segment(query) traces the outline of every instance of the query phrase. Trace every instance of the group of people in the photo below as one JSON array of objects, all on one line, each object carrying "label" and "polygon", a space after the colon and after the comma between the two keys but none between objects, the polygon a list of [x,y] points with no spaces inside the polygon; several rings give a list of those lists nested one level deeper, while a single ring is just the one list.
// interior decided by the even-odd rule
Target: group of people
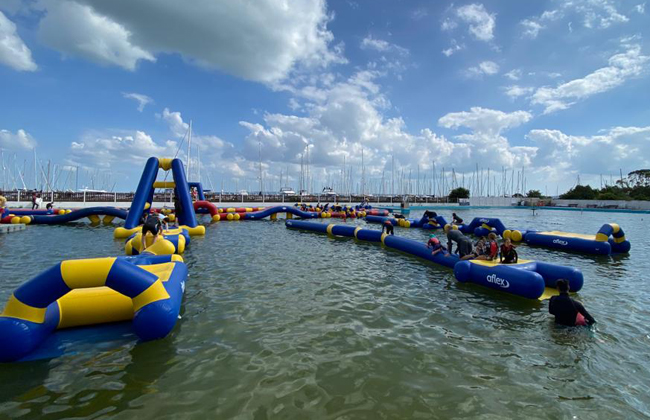
[{"label": "group of people", "polygon": [[469,260],[473,259],[494,261],[498,258],[500,263],[507,264],[513,264],[518,262],[518,254],[515,246],[509,238],[505,239],[503,243],[499,246],[497,240],[497,236],[494,232],[490,232],[487,237],[482,237],[474,244],[470,238],[466,236],[460,231],[453,228],[450,224],[443,227],[447,237],[447,246],[445,256],[449,256],[452,251],[453,244],[456,243],[456,252],[459,256],[461,260]]}]

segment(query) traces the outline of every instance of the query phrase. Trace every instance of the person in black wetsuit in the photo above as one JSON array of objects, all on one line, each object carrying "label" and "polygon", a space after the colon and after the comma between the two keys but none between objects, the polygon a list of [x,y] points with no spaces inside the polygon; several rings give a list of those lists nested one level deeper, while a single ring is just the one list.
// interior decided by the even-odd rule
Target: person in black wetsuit
[{"label": "person in black wetsuit", "polygon": [[182,205],[180,199],[177,194],[174,194],[173,199],[174,210],[175,218],[179,225],[180,225],[180,220],[182,213]]},{"label": "person in black wetsuit", "polygon": [[385,231],[386,234],[394,235],[394,227],[391,222],[389,219],[385,220],[382,226],[382,235]]},{"label": "person in black wetsuit", "polygon": [[423,216],[425,216],[430,219],[435,219],[437,217],[437,213],[433,211],[426,210]]},{"label": "person in black wetsuit", "polygon": [[452,229],[450,224],[445,225],[444,230],[447,235],[448,241],[447,249],[448,249],[447,257],[452,250],[453,242],[455,242],[457,246],[456,251],[461,258],[472,255],[473,249],[472,243],[470,239],[463,235],[463,233],[456,229]]},{"label": "person in black wetsuit", "polygon": [[583,305],[569,296],[569,285],[568,280],[560,279],[555,283],[560,295],[551,297],[549,305],[549,313],[555,316],[555,323],[566,326],[591,325],[597,321],[585,310]]},{"label": "person in black wetsuit", "polygon": [[463,224],[463,219],[458,216],[457,215],[456,213],[452,213],[452,223],[458,225]]},{"label": "person in black wetsuit", "polygon": [[142,250],[140,251],[144,250],[146,242],[146,235],[149,231],[154,237],[153,244],[156,241],[159,234],[162,233],[162,222],[157,213],[150,213],[147,217],[142,227],[142,234],[141,236]]}]

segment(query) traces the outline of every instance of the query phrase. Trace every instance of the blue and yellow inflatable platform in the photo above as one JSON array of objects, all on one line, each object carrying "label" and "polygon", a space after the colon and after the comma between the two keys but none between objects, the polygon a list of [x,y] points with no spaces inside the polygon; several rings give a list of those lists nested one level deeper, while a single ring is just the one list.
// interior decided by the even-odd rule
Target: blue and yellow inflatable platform
[{"label": "blue and yellow inflatable platform", "polygon": [[178,318],[188,270],[179,255],[157,256],[144,255],[136,257],[117,257],[71,260],[65,260],[46,270],[22,285],[13,293],[0,316],[0,362],[16,361],[26,357],[37,348],[52,334],[59,329],[131,320],[134,333],[142,340],[151,340],[165,337],[174,327]]}]

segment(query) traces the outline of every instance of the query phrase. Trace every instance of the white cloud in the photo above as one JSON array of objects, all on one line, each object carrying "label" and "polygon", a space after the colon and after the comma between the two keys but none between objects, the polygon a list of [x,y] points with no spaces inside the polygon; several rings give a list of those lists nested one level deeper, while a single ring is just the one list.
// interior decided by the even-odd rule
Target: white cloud
[{"label": "white cloud", "polygon": [[535,163],[541,168],[555,165],[576,173],[587,174],[601,174],[614,172],[618,173],[619,169],[628,172],[638,169],[650,167],[650,126],[644,127],[616,127],[606,130],[595,136],[576,136],[566,134],[559,130],[541,129],[531,130],[526,137],[540,148]]},{"label": "white cloud", "polygon": [[15,134],[7,130],[2,129],[4,130],[0,130],[0,148],[4,149],[15,150],[30,150],[34,148],[37,144],[36,140],[29,134],[20,128]]},{"label": "white cloud", "polygon": [[396,45],[380,39],[374,38],[370,35],[369,35],[363,39],[360,45],[360,48],[366,50],[374,50],[380,52],[394,52],[401,55],[409,55],[409,50],[400,46]]},{"label": "white cloud", "polygon": [[36,63],[33,61],[31,51],[17,34],[16,25],[11,21],[0,11],[0,63],[19,71],[35,71],[37,67]]},{"label": "white cloud", "polygon": [[452,39],[450,47],[446,49],[442,50],[442,52],[445,56],[449,57],[455,53],[463,49],[464,48],[464,44],[458,44],[456,40]]},{"label": "white cloud", "polygon": [[423,8],[418,8],[420,9],[413,10],[410,15],[413,20],[420,20],[428,16],[428,12],[427,10]]},{"label": "white cloud", "polygon": [[162,116],[163,120],[168,124],[171,131],[175,137],[182,138],[187,134],[189,128],[189,124],[185,123],[183,120],[180,112],[171,112],[168,108],[164,108]]},{"label": "white cloud", "polygon": [[504,88],[506,95],[512,98],[516,98],[522,96],[528,95],[534,91],[534,88],[530,87],[524,87],[517,85],[512,85]]},{"label": "white cloud", "polygon": [[520,69],[514,69],[504,74],[504,76],[512,80],[516,81],[520,79],[522,75],[522,70]]},{"label": "white cloud", "polygon": [[495,14],[488,13],[482,4],[469,4],[461,7],[457,9],[456,14],[460,19],[469,24],[469,31],[477,40],[484,41],[491,41],[494,37],[493,33],[495,26]]},{"label": "white cloud", "polygon": [[541,24],[535,21],[526,19],[520,22],[524,29],[523,35],[530,38],[536,38],[538,35],[540,30],[544,28]]},{"label": "white cloud", "polygon": [[121,24],[110,18],[96,13],[90,6],[79,4],[73,1],[46,1],[47,13],[40,23],[39,34],[42,41],[51,47],[67,55],[79,56],[104,65],[116,65],[128,70],[134,70],[139,60],[155,61],[154,55],[132,42],[132,33]]},{"label": "white cloud", "polygon": [[189,8],[185,3],[174,0],[140,0],[135,8],[130,2],[94,0],[41,0],[46,13],[40,25],[40,31],[45,42],[66,54],[78,55],[101,63],[117,65],[130,70],[134,69],[140,60],[154,61],[157,54],[179,54],[185,59],[206,68],[217,69],[241,78],[270,84],[286,78],[294,70],[301,68],[321,68],[331,64],[345,62],[342,53],[342,44],[329,48],[334,36],[326,27],[329,20],[325,0],[308,0],[297,2],[266,0],[255,1],[197,0]]},{"label": "white cloud", "polygon": [[442,22],[441,26],[441,30],[445,31],[449,31],[455,29],[458,25],[459,24],[455,21],[448,18],[447,18]]},{"label": "white cloud", "polygon": [[608,66],[599,69],[582,78],[573,80],[553,88],[549,87],[538,88],[533,95],[531,103],[544,106],[544,114],[560,110],[567,109],[578,101],[612,89],[622,84],[628,79],[638,76],[643,72],[650,57],[642,55],[640,46],[634,44],[626,52],[613,55],[608,61]]},{"label": "white cloud", "polygon": [[644,1],[644,3],[636,5],[634,9],[637,13],[642,14],[646,13],[645,12],[645,7],[646,3]]},{"label": "white cloud", "polygon": [[455,129],[462,127],[466,127],[476,132],[485,133],[493,135],[498,134],[505,130],[516,127],[529,121],[532,117],[531,113],[524,111],[517,111],[510,113],[506,113],[502,111],[477,107],[472,107],[469,112],[465,111],[459,112],[449,113],[439,119],[438,124],[443,127]]},{"label": "white cloud", "polygon": [[499,71],[499,67],[497,63],[490,61],[485,61],[480,63],[477,67],[472,67],[467,70],[467,75],[471,77],[480,77],[484,75],[496,75]]},{"label": "white cloud", "polygon": [[143,112],[145,106],[149,104],[154,102],[153,99],[148,96],[143,94],[133,93],[129,93],[123,92],[122,94],[124,98],[131,99],[135,100],[138,104],[138,108],[137,108],[139,112]]}]

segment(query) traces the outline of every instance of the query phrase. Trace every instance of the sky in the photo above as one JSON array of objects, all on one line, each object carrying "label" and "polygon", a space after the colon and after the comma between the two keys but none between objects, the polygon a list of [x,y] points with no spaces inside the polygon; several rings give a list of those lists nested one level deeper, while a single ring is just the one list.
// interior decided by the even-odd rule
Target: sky
[{"label": "sky", "polygon": [[[0,146],[3,156],[1,186],[34,187],[34,153],[40,183],[49,166],[50,180],[60,188],[94,188],[134,191],[148,156],[187,158],[186,132],[192,120],[192,180],[199,180],[198,158],[201,162],[200,180],[211,190],[259,190],[260,160],[265,191],[278,191],[282,185],[300,189],[301,162],[310,164],[302,187],[320,191],[323,187],[379,193],[416,192],[439,195],[453,185],[471,187],[473,195],[503,194],[504,172],[508,191],[536,189],[553,196],[580,183],[598,187],[634,170],[650,167],[650,8],[645,0],[458,1],[380,0],[366,1],[334,0],[195,0],[184,2],[173,0],[1,0],[0,5]],[[441,184],[443,167],[447,182]]]}]

